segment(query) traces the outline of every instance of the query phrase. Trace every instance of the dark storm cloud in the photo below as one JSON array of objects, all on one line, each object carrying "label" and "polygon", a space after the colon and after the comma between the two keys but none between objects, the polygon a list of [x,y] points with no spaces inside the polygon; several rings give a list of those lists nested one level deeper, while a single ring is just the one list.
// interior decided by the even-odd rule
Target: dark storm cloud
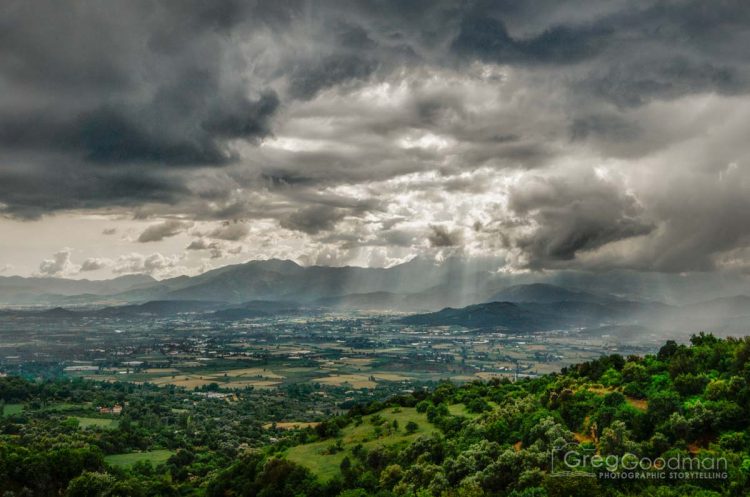
[{"label": "dark storm cloud", "polygon": [[27,114],[7,116],[5,122],[0,123],[0,146],[16,151],[37,150],[61,151],[81,155],[88,164],[109,164],[150,163],[155,166],[188,165],[218,165],[230,160],[233,156],[224,146],[222,140],[234,138],[254,139],[270,134],[270,118],[280,103],[275,93],[269,92],[252,101],[240,96],[211,104],[201,111],[203,96],[217,91],[216,87],[197,90],[198,95],[187,97],[200,86],[215,86],[199,80],[207,75],[186,78],[184,86],[193,88],[168,88],[141,107],[131,103],[107,104],[69,118],[57,118],[44,111],[31,111]]},{"label": "dark storm cloud", "polygon": [[572,28],[564,26],[556,26],[548,29],[536,36],[525,39],[514,39],[508,32],[504,23],[500,20],[479,13],[463,19],[458,35],[452,44],[452,49],[460,54],[472,56],[498,63],[542,63],[563,64],[577,62],[591,57],[601,51],[611,34],[608,29],[596,26]]},{"label": "dark storm cloud", "polygon": [[155,224],[148,227],[139,235],[138,242],[144,243],[160,241],[169,237],[175,236],[184,231],[191,226],[191,223],[175,220],[168,220],[161,223]]},{"label": "dark storm cloud", "polygon": [[3,213],[26,219],[35,219],[51,211],[69,209],[93,209],[112,206],[136,207],[149,202],[168,204],[175,203],[189,193],[181,178],[139,166],[127,169],[92,169],[86,164],[68,157],[56,155],[42,158],[9,155],[0,167],[0,201],[7,205]]},{"label": "dark storm cloud", "polygon": [[335,34],[329,53],[313,55],[310,59],[297,61],[289,76],[289,92],[292,97],[303,99],[309,99],[315,96],[322,89],[355,80],[363,80],[370,76],[378,67],[378,62],[373,52],[379,47],[369,36],[366,30],[359,26],[343,24],[333,30]]},{"label": "dark storm cloud", "polygon": [[[0,200],[8,204],[8,212],[26,217],[63,208],[108,205],[127,205],[148,199],[163,202],[182,189],[183,179],[158,172],[177,166],[218,166],[236,159],[228,140],[256,141],[271,133],[271,121],[280,103],[275,91],[263,83],[254,84],[243,77],[245,64],[231,38],[251,20],[263,26],[279,22],[273,8],[251,9],[241,2],[159,2],[137,1],[104,5],[93,2],[75,2],[64,5],[57,2],[10,2],[3,4],[0,25],[0,73],[4,96],[0,98],[0,147],[5,161],[0,168]],[[59,176],[48,189],[47,184],[53,176]]]},{"label": "dark storm cloud", "polygon": [[304,99],[312,98],[321,89],[352,80],[365,78],[371,74],[378,65],[374,60],[367,60],[355,54],[345,56],[331,56],[311,65],[311,67],[302,68],[295,71],[290,75],[290,94],[294,97]]},{"label": "dark storm cloud", "polygon": [[597,115],[582,116],[575,119],[571,126],[571,138],[574,140],[584,140],[588,138],[595,138],[600,140],[618,142],[633,140],[638,138],[641,131],[636,124],[627,120],[616,114],[595,114]]},{"label": "dark storm cloud", "polygon": [[535,2],[470,2],[464,10],[458,33],[450,45],[453,51],[466,57],[506,64],[562,66],[581,66],[575,72],[560,72],[580,90],[623,106],[638,106],[657,98],[670,98],[701,91],[713,91],[730,94],[747,91],[750,81],[748,70],[750,58],[743,48],[750,39],[750,11],[742,0],[730,0],[707,4],[701,1],[643,2],[635,5],[624,2],[552,2],[543,0]]},{"label": "dark storm cloud", "polygon": [[337,222],[344,218],[346,214],[344,210],[337,208],[324,205],[318,205],[305,208],[299,211],[291,213],[280,221],[281,226],[286,229],[299,231],[309,234],[316,234],[320,232],[333,229]]},{"label": "dark storm cloud", "polygon": [[[501,246],[517,250],[527,266],[539,268],[578,264],[617,243],[647,240],[628,258],[606,264],[673,271],[716,268],[721,256],[733,264],[748,235],[743,223],[749,191],[742,171],[749,153],[742,110],[750,83],[750,11],[745,2],[585,0],[356,1],[348,2],[132,1],[4,2],[0,15],[0,215],[31,219],[65,209],[128,209],[134,216],[228,221],[198,234],[189,249],[222,251],[217,242],[249,240],[251,220],[270,219],[299,236],[334,246],[416,247]],[[156,241],[187,229],[163,223],[141,236]],[[72,271],[62,253],[44,267],[49,274]],[[384,219],[409,219],[409,226],[374,228]],[[735,169],[732,185],[715,181],[731,163]],[[591,173],[600,166],[615,171],[608,180]],[[681,177],[687,178],[676,195],[668,186]],[[735,111],[718,140],[714,132]],[[449,227],[478,224],[474,232]],[[463,211],[447,203],[467,201]],[[336,233],[344,224],[352,233]]]},{"label": "dark storm cloud", "polygon": [[461,232],[458,230],[450,230],[443,226],[435,225],[430,226],[431,232],[427,237],[431,247],[452,247],[460,245],[463,241]]},{"label": "dark storm cloud", "polygon": [[[79,121],[74,124],[75,132],[66,143],[66,147],[78,145],[90,162],[100,164],[152,163],[162,165],[218,165],[230,160],[233,156],[224,146],[222,140],[234,138],[254,139],[270,134],[270,118],[278,106],[278,98],[274,92],[263,94],[254,102],[239,96],[221,103],[210,104],[210,108],[206,108],[203,115],[196,115],[196,110],[200,104],[184,96],[193,90],[168,89],[166,95],[157,97],[142,109],[130,109],[124,104],[121,109],[104,108],[82,115]],[[193,130],[186,132],[175,120],[180,118],[189,119]],[[186,81],[187,86],[196,84],[196,77]],[[214,88],[209,90],[201,90],[200,94],[218,91]],[[184,133],[179,135],[173,131],[175,127]]]},{"label": "dark storm cloud", "polygon": [[536,268],[552,266],[561,261],[571,261],[581,252],[595,250],[609,243],[647,234],[655,227],[643,218],[644,214],[636,199],[624,192],[618,185],[593,177],[588,177],[582,182],[561,178],[535,178],[513,189],[509,198],[510,211],[521,218],[532,223],[531,233],[518,236],[515,242],[529,258],[529,265]]},{"label": "dark storm cloud", "polygon": [[231,241],[239,241],[246,237],[249,233],[249,229],[246,224],[238,222],[224,222],[221,226],[214,229],[207,233],[206,236],[210,238]]}]

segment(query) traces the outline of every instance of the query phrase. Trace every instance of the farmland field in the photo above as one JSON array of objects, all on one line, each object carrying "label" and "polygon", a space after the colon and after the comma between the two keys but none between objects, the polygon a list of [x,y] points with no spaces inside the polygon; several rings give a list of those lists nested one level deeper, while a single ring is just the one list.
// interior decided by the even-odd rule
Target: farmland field
[{"label": "farmland field", "polygon": [[264,425],[264,429],[270,429],[274,427],[274,425],[276,429],[288,430],[297,429],[302,429],[310,427],[313,428],[321,423],[318,422],[277,422],[273,423],[268,423]]},{"label": "farmland field", "polygon": [[99,418],[79,417],[72,418],[78,420],[79,426],[81,428],[94,428],[115,429],[119,425],[119,421],[115,419]]},{"label": "farmland field", "polygon": [[175,452],[168,450],[151,450],[153,451],[141,452],[136,452],[111,455],[105,457],[105,461],[109,464],[115,466],[124,467],[129,466],[139,461],[149,461],[153,466],[166,462]]}]

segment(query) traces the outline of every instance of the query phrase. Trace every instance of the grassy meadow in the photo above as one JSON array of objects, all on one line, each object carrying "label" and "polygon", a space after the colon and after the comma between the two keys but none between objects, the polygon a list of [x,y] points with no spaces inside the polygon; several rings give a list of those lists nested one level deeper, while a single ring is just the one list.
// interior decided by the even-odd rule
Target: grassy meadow
[{"label": "grassy meadow", "polygon": [[[352,448],[360,444],[368,450],[378,446],[384,446],[405,445],[423,435],[428,435],[436,432],[437,428],[428,422],[425,414],[417,412],[415,408],[390,408],[373,415],[364,416],[360,424],[354,423],[342,429],[340,436],[341,450],[335,450],[336,442],[328,440],[293,447],[287,451],[286,457],[290,460],[306,467],[323,480],[329,479],[339,473],[342,460],[347,456],[351,457]],[[416,431],[412,433],[406,433],[406,426],[410,421],[419,425]],[[383,424],[377,427],[373,423],[373,416],[378,416],[384,420]],[[398,429],[393,429],[393,420],[397,421]]]},{"label": "grassy meadow", "polygon": [[160,449],[143,452],[135,452],[105,456],[105,461],[112,466],[125,467],[130,466],[139,461],[147,461],[155,466],[166,462],[174,453],[174,451]]}]

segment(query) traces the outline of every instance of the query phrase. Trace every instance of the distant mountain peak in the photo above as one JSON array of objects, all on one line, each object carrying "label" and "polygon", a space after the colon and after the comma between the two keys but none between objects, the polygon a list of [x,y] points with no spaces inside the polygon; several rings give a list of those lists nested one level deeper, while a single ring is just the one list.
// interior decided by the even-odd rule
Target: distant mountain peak
[{"label": "distant mountain peak", "polygon": [[496,292],[488,301],[530,302],[537,303],[568,302],[574,301],[578,302],[599,303],[615,301],[620,299],[607,294],[600,294],[589,292],[575,288],[564,287],[547,283],[530,283],[510,286]]}]

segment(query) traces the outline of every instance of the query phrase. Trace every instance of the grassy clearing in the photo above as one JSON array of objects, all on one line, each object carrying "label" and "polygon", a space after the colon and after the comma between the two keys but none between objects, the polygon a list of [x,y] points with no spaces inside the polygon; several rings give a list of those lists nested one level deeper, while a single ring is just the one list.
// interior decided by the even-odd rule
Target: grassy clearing
[{"label": "grassy clearing", "polygon": [[472,419],[475,418],[480,414],[476,413],[470,412],[465,405],[461,403],[462,404],[456,404],[448,406],[448,410],[450,414],[456,416],[460,416]]},{"label": "grassy clearing", "polygon": [[275,379],[282,379],[285,377],[270,370],[256,367],[257,368],[230,369],[216,375],[217,377],[225,373],[229,377],[247,377]]},{"label": "grassy clearing", "polygon": [[626,396],[626,400],[629,405],[639,410],[644,411],[648,410],[648,404],[647,400],[641,399],[637,399],[632,397]]},{"label": "grassy clearing", "polygon": [[[297,429],[302,429],[310,427],[315,427],[319,425],[319,422],[276,422],[275,427],[278,429],[288,430]],[[270,429],[274,427],[274,424],[275,423],[268,423],[264,425],[264,429]]]},{"label": "grassy clearing", "polygon": [[78,419],[79,427],[84,429],[91,428],[114,429],[118,427],[119,421],[115,419],[99,418],[78,417],[74,417],[77,421]]},{"label": "grassy clearing", "polygon": [[413,379],[413,377],[395,373],[373,373],[372,375],[376,380],[383,381],[397,382],[402,381],[407,381]]},{"label": "grassy clearing", "polygon": [[44,410],[53,412],[74,411],[87,409],[91,409],[91,402],[87,403],[82,403],[78,404],[72,403],[57,403],[51,404],[45,407]]},{"label": "grassy clearing", "polygon": [[113,466],[126,467],[131,465],[139,461],[150,461],[153,466],[166,462],[174,453],[174,451],[166,450],[151,450],[153,451],[128,453],[111,455],[105,457],[105,462]]},{"label": "grassy clearing", "polygon": [[[421,436],[435,433],[438,429],[426,420],[426,416],[421,413],[417,413],[415,408],[388,408],[376,414],[386,421],[382,426],[380,434],[376,434],[376,429],[372,422],[373,415],[363,417],[363,422],[358,426],[351,424],[343,429],[340,438],[342,445],[342,450],[331,454],[331,447],[335,446],[336,440],[327,440],[298,446],[290,448],[286,455],[288,459],[306,467],[322,480],[328,480],[339,473],[341,462],[345,456],[352,457],[350,449],[359,444],[369,450],[378,446],[406,445]],[[418,425],[418,429],[412,434],[406,433],[405,427],[411,420]],[[394,430],[391,425],[395,419],[398,423],[398,429]]]},{"label": "grassy clearing", "polygon": [[372,364],[373,360],[372,358],[355,358],[341,357],[338,362],[345,365],[354,366],[360,367],[365,366]]},{"label": "grassy clearing", "polygon": [[162,375],[167,374],[178,374],[181,372],[174,368],[149,368],[142,371],[143,373],[148,374]]},{"label": "grassy clearing", "polygon": [[271,381],[230,381],[228,382],[217,382],[221,388],[230,389],[242,389],[246,388],[251,387],[258,389],[272,389],[277,387],[281,384],[279,382]]},{"label": "grassy clearing", "polygon": [[376,382],[371,380],[369,375],[359,374],[343,374],[341,375],[333,375],[317,379],[316,381],[322,384],[333,386],[341,386],[348,385],[352,388],[358,389],[365,388],[374,388],[377,386]]},{"label": "grassy clearing", "polygon": [[[638,399],[630,396],[624,395],[625,399],[627,403],[632,407],[639,410],[644,411],[648,410],[648,404],[647,400],[642,399]],[[598,386],[593,385],[589,385],[584,387],[590,392],[603,396],[616,391],[620,391],[609,387]]]},{"label": "grassy clearing", "polygon": [[183,387],[188,389],[192,389],[218,382],[215,379],[211,377],[179,374],[181,375],[158,377],[148,381],[154,384],[161,386],[170,384],[179,387]]},{"label": "grassy clearing", "polygon": [[8,416],[18,414],[22,412],[24,408],[24,404],[17,403],[15,404],[5,404],[4,408],[2,412],[0,412],[0,416]]},{"label": "grassy clearing", "polygon": [[159,386],[170,385],[191,389],[215,383],[223,388],[234,389],[241,389],[249,387],[268,389],[275,388],[283,381],[285,377],[271,371],[260,368],[244,368],[240,369],[234,369],[185,373],[172,374],[159,376],[143,376],[130,378],[130,382],[136,379],[149,382]]}]

